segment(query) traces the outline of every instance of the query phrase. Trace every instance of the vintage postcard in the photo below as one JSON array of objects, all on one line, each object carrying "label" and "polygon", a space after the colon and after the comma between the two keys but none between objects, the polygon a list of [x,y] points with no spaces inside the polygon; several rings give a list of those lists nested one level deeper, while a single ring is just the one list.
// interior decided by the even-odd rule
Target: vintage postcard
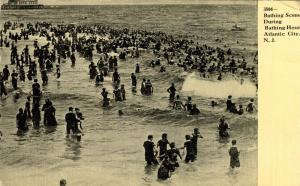
[{"label": "vintage postcard", "polygon": [[[299,100],[297,96],[298,65],[300,26],[300,3],[283,1],[186,0],[3,0],[1,4],[0,21],[0,185],[7,186],[82,186],[94,186],[191,185],[215,186],[300,185],[299,172],[296,163],[299,157],[297,146]],[[295,111],[287,113],[288,108]]]}]

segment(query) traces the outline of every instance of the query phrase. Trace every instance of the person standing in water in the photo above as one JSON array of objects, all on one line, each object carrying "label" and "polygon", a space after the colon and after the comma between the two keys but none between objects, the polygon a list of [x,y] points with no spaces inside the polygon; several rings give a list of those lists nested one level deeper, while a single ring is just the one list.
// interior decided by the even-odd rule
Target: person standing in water
[{"label": "person standing in water", "polygon": [[18,78],[18,73],[14,72],[16,71],[14,69],[11,75],[12,79],[11,78],[13,88],[15,89],[13,90],[17,90],[18,89],[17,82],[18,84],[17,76]]},{"label": "person standing in water", "polygon": [[146,84],[146,80],[145,77],[142,81],[141,86],[141,94],[144,95],[146,94],[146,87],[145,89]]},{"label": "person standing in water", "polygon": [[76,123],[75,124],[75,128],[74,126],[75,130],[75,133],[79,133],[83,135],[83,133],[82,120],[84,120],[84,118],[82,112],[81,113],[79,108],[75,108],[75,110],[76,118],[80,121]]},{"label": "person standing in water", "polygon": [[133,90],[131,91],[136,92],[137,80],[137,78],[134,73],[131,73],[132,89]]},{"label": "person standing in water", "polygon": [[170,162],[173,166],[175,169],[175,167],[179,167],[179,164],[177,160],[177,156],[181,157],[179,158],[182,159],[182,156],[180,155],[179,148],[178,150],[175,146],[175,144],[176,143],[172,142],[170,144],[170,148],[171,149],[167,150],[167,155],[169,158]]},{"label": "person standing in water", "polygon": [[229,95],[227,100],[226,103],[226,110],[230,112],[232,109],[233,104],[232,100],[232,96],[230,95]]},{"label": "person standing in water", "polygon": [[145,84],[145,95],[149,96],[153,94],[153,87],[151,81],[150,82],[149,78]]},{"label": "person standing in water", "polygon": [[107,93],[106,88],[103,88],[101,94],[103,98],[103,105],[101,106],[106,107],[110,106],[109,105],[109,101],[110,99],[108,97],[108,91]]},{"label": "person standing in water", "polygon": [[152,135],[148,135],[148,140],[144,142],[143,146],[145,150],[145,160],[147,163],[147,165],[154,165],[152,164],[157,165],[158,163],[158,162],[155,156],[155,153],[157,153],[157,150],[155,148],[155,144],[153,142],[153,137]]},{"label": "person standing in water", "polygon": [[199,115],[200,114],[200,110],[198,109],[196,104],[193,104],[192,108],[191,109],[189,114],[192,115]]},{"label": "person standing in water", "polygon": [[138,63],[136,64],[135,73],[140,73],[140,67]]},{"label": "person standing in water", "polygon": [[39,84],[37,79],[34,79],[34,83],[32,85],[33,103],[33,104],[37,104],[35,103],[39,104],[41,97],[40,84]]},{"label": "person standing in water", "polygon": [[27,131],[28,129],[27,123],[26,120],[26,115],[24,113],[22,107],[21,109],[20,107],[19,112],[16,116],[16,121],[18,130],[21,131]]},{"label": "person standing in water", "polygon": [[166,154],[167,150],[167,146],[169,143],[168,139],[167,138],[167,134],[165,133],[162,134],[162,139],[161,139],[158,141],[157,146],[159,149],[159,159],[162,160],[163,160],[163,159]]},{"label": "person standing in water", "polygon": [[8,68],[8,64],[7,66],[6,64],[3,70],[3,80],[4,82],[8,80],[10,75],[10,72]]},{"label": "person standing in water", "polygon": [[179,95],[177,95],[173,105],[173,109],[180,110],[184,108],[184,106],[181,100]]},{"label": "person standing in water", "polygon": [[192,99],[189,95],[188,99],[185,104],[185,108],[187,112],[190,112],[192,109]]},{"label": "person standing in water", "polygon": [[190,135],[186,135],[185,137],[186,141],[184,144],[184,147],[182,147],[186,149],[186,153],[185,162],[188,163],[191,161],[192,162],[196,159],[195,152],[195,150],[193,142],[191,141],[191,137]]},{"label": "person standing in water", "polygon": [[7,96],[7,95],[6,86],[5,88],[3,77],[1,71],[0,73],[0,97],[1,99],[2,95]]},{"label": "person standing in water", "polygon": [[227,130],[230,129],[228,124],[225,120],[224,116],[220,118],[219,127],[218,125],[219,135],[222,139],[223,138],[229,137],[229,134]]},{"label": "person standing in water", "polygon": [[170,102],[172,103],[174,100],[176,92],[176,89],[174,83],[171,84],[171,85],[167,90],[168,93],[170,94],[169,97]]},{"label": "person standing in water", "polygon": [[26,118],[30,120],[31,118],[32,120],[30,105],[30,100],[31,102],[30,97],[29,95],[27,98],[27,100],[25,104],[24,114],[26,115]]},{"label": "person standing in water", "polygon": [[60,66],[58,65],[56,65],[56,78],[59,79],[61,75],[60,68]]},{"label": "person standing in water", "polygon": [[200,129],[196,128],[195,127],[194,132],[192,135],[191,139],[190,139],[192,143],[193,148],[194,148],[195,157],[196,159],[197,151],[197,146],[198,138],[203,138],[203,137],[199,131],[199,130]]},{"label": "person standing in water", "polygon": [[257,110],[254,104],[254,100],[252,97],[246,107],[246,111],[249,113],[253,113],[254,111],[258,111]]},{"label": "person standing in water", "polygon": [[31,113],[32,111],[32,119],[33,125],[36,129],[37,128],[40,126],[41,117],[40,108],[39,108],[40,106],[38,102],[37,103],[33,103],[33,107]]},{"label": "person standing in water", "polygon": [[239,155],[240,153],[238,150],[238,148],[236,146],[237,141],[236,140],[232,140],[232,145],[230,149],[229,148],[230,162],[230,167],[233,169],[239,167],[240,167]]},{"label": "person standing in water", "polygon": [[76,114],[73,111],[73,107],[69,107],[69,111],[65,116],[65,120],[67,124],[66,127],[67,136],[68,138],[72,129],[72,131],[76,130],[73,128],[75,128],[75,124],[80,121],[80,120],[76,118]]}]

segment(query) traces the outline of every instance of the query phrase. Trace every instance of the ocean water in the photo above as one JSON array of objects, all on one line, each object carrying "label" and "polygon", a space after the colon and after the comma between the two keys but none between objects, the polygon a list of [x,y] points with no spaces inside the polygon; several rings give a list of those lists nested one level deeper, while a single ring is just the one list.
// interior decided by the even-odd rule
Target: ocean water
[{"label": "ocean water", "polygon": [[[234,101],[238,103],[244,104],[252,97],[256,97],[252,84],[247,82],[237,89],[228,87],[238,85],[238,80],[226,80],[220,85],[210,82],[200,83],[204,80],[195,78],[196,75],[187,73],[175,67],[167,67],[167,72],[163,74],[158,73],[158,69],[148,68],[145,62],[154,56],[144,52],[140,59],[131,59],[118,63],[122,81],[125,85],[127,93],[127,101],[120,103],[113,102],[111,110],[102,110],[100,91],[102,87],[95,87],[94,82],[89,80],[88,71],[88,61],[78,56],[76,66],[72,69],[69,62],[62,64],[61,70],[62,74],[60,82],[55,80],[55,75],[49,74],[49,85],[43,88],[44,96],[51,99],[57,110],[56,115],[59,125],[55,128],[41,128],[37,130],[32,129],[23,136],[16,136],[15,116],[19,107],[24,107],[26,95],[32,85],[28,81],[20,85],[24,93],[20,99],[15,102],[11,94],[7,99],[0,101],[0,129],[4,135],[0,143],[0,179],[4,185],[58,185],[60,178],[65,178],[69,185],[131,185],[135,186],[146,185],[195,185],[250,186],[257,185],[257,114],[247,114],[240,116],[229,114],[224,111],[225,101],[221,86],[233,91]],[[237,56],[245,56],[247,60],[251,62],[257,49],[257,6],[248,5],[149,5],[145,6],[64,6],[53,9],[37,10],[5,11],[0,12],[0,23],[8,20],[25,22],[44,21],[56,23],[72,23],[76,24],[91,23],[107,24],[116,27],[125,27],[159,31],[191,39],[203,44],[222,47],[226,45],[231,47]],[[198,141],[198,160],[191,164],[186,164],[180,161],[180,166],[168,181],[157,181],[157,167],[147,168],[144,161],[144,150],[142,146],[148,134],[154,134],[154,142],[158,141],[163,132],[168,132],[169,141],[174,141],[178,147],[183,146],[185,134],[191,134],[194,127],[199,128],[204,138]],[[237,139],[240,152],[241,168],[233,172],[229,171],[229,159],[228,150],[231,144],[219,140],[217,130],[218,120],[224,114],[231,126],[230,134],[232,139]],[[79,144],[65,138],[65,127],[64,116],[69,106],[79,107],[86,118],[83,124],[85,134]],[[169,106],[167,88],[174,81],[181,97],[193,96],[193,102],[199,106],[201,113],[198,117],[191,117],[181,112],[172,110]],[[138,76],[138,86],[144,77],[152,80],[154,87],[154,95],[150,97],[144,97],[140,93],[132,94],[130,76],[137,62],[141,64],[141,72]],[[10,48],[0,48],[1,61],[0,68],[9,63]],[[112,98],[111,77],[107,77],[103,86],[107,88]],[[232,32],[231,28],[235,23],[247,29],[242,32]],[[27,44],[32,45],[32,36],[30,41],[24,41],[17,43],[20,48]],[[211,108],[209,103],[213,100],[219,102],[219,106]],[[117,113],[119,109],[123,109],[124,115],[120,117]],[[98,54],[94,55],[94,61],[98,61]],[[221,43],[214,41],[218,38],[223,39]],[[47,42],[41,38],[40,42]]]}]

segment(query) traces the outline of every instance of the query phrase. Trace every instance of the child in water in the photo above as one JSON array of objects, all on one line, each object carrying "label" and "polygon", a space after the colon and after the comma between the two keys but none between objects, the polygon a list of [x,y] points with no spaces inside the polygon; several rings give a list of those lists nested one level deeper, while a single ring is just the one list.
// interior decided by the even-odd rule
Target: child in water
[{"label": "child in water", "polygon": [[239,155],[240,153],[237,148],[236,145],[236,140],[232,140],[232,146],[229,150],[230,160],[230,166],[233,170],[236,167],[240,167]]}]

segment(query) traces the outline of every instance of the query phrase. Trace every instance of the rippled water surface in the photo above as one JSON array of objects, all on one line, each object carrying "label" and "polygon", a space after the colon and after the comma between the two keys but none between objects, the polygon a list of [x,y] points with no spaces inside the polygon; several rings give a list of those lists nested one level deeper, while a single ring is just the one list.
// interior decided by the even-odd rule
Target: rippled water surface
[{"label": "rippled water surface", "polygon": [[[0,129],[4,134],[3,139],[0,143],[0,179],[6,185],[58,185],[58,181],[62,178],[66,178],[69,185],[201,185],[240,185],[257,185],[257,116],[246,114],[242,116],[232,115],[224,112],[225,99],[219,96],[199,94],[192,92],[178,90],[183,98],[193,94],[193,101],[199,106],[202,113],[197,117],[191,117],[183,113],[171,110],[168,104],[168,94],[166,90],[171,82],[176,82],[178,89],[191,82],[184,81],[187,75],[182,70],[168,66],[165,74],[158,73],[158,69],[149,68],[143,63],[152,56],[145,53],[142,58],[120,62],[120,70],[122,81],[125,85],[127,93],[127,101],[120,103],[113,102],[111,110],[103,110],[101,106],[100,91],[101,87],[95,87],[94,82],[89,81],[88,70],[88,62],[77,55],[77,62],[75,67],[71,68],[69,62],[62,64],[62,74],[60,82],[55,80],[55,75],[49,74],[49,86],[43,87],[44,97],[50,98],[57,110],[56,115],[59,125],[55,128],[41,128],[37,130],[32,129],[23,136],[16,136],[15,116],[18,108],[25,106],[26,92],[30,91],[31,83],[27,82],[20,85],[21,89],[25,92],[19,100],[15,102],[11,95],[6,99],[0,101]],[[242,53],[251,57],[257,49],[257,11],[256,6],[242,5],[184,5],[164,6],[66,6],[55,9],[14,11],[1,11],[0,16],[0,23],[6,20],[23,21],[44,21],[74,23],[103,23],[121,27],[140,28],[150,30],[159,30],[178,35],[188,34],[190,38],[195,39],[199,42],[214,45],[229,45],[238,53]],[[178,147],[183,146],[185,134],[190,134],[195,127],[199,127],[204,138],[200,140],[198,146],[199,152],[197,161],[191,164],[180,162],[180,166],[173,175],[171,179],[164,182],[157,181],[157,167],[145,168],[143,142],[148,134],[153,134],[155,143],[165,131],[169,136],[169,141],[175,141]],[[225,115],[231,125],[231,138],[237,139],[240,152],[241,169],[233,173],[229,171],[229,161],[228,150],[231,144],[219,141],[217,133],[217,124],[221,115]],[[80,144],[65,138],[65,129],[64,116],[69,106],[79,107],[86,118],[83,124],[85,134]],[[154,95],[150,97],[141,96],[140,93],[132,94],[130,86],[130,75],[138,61],[141,65],[142,73],[138,75],[138,86],[143,77],[151,79],[154,85]],[[10,48],[0,48],[1,59],[0,68],[9,63]],[[236,23],[246,28],[244,32],[230,32],[231,26]],[[112,93],[111,77],[107,77],[103,85]],[[250,99],[244,96],[240,98],[234,97],[234,101],[244,104]],[[221,104],[214,108],[209,107],[212,100],[216,100]],[[32,41],[23,41],[17,44],[22,48],[26,44],[32,45]],[[216,38],[225,38],[222,44],[214,43]],[[116,112],[120,109],[124,110],[124,115],[120,117]],[[97,61],[97,54],[93,60]]]}]

